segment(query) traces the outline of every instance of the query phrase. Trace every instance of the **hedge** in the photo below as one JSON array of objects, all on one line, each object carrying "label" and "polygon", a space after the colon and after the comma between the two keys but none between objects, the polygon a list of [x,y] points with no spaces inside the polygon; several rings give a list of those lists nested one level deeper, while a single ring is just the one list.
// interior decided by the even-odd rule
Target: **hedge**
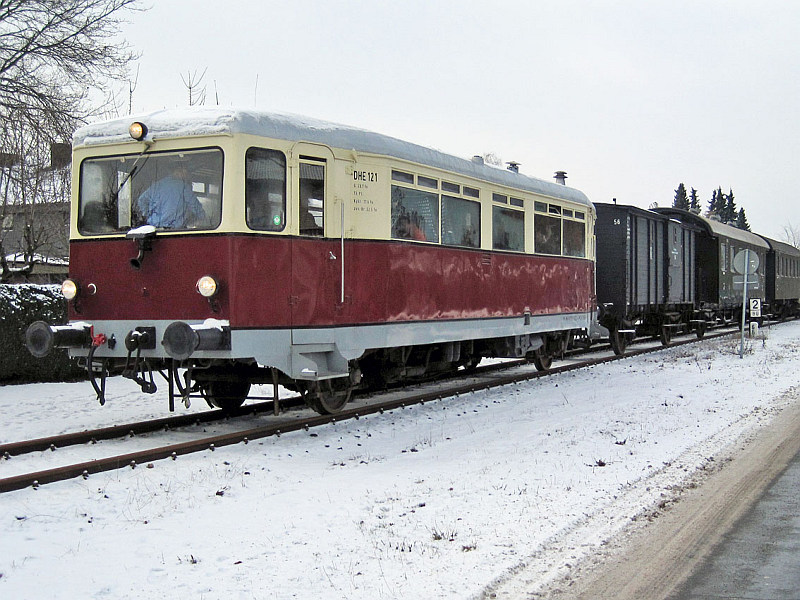
[{"label": "hedge", "polygon": [[34,321],[41,320],[51,324],[64,324],[67,320],[66,302],[61,295],[57,285],[35,285],[29,284],[11,285],[1,284],[0,289],[0,383],[23,383],[49,381],[66,381],[84,378],[85,371],[77,366],[76,362],[68,357],[66,350],[55,350],[43,359],[35,359],[27,349],[24,342],[26,329]]}]

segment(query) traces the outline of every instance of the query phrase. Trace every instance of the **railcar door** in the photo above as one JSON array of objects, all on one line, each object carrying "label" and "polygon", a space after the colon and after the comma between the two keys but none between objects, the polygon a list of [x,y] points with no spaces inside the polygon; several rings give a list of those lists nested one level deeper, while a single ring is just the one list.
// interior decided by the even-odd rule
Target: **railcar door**
[{"label": "railcar door", "polygon": [[329,326],[334,325],[337,293],[339,284],[340,246],[338,238],[333,237],[338,231],[338,227],[334,229],[328,206],[331,202],[332,190],[329,173],[333,163],[333,154],[327,147],[313,144],[297,143],[291,151],[292,190],[290,215],[292,236],[291,249],[291,295],[289,300],[294,344],[333,343],[333,333]]},{"label": "railcar door", "polygon": [[692,234],[679,223],[670,219],[667,226],[668,284],[668,295],[667,302],[673,304],[690,303],[694,301],[693,278],[694,251]]}]

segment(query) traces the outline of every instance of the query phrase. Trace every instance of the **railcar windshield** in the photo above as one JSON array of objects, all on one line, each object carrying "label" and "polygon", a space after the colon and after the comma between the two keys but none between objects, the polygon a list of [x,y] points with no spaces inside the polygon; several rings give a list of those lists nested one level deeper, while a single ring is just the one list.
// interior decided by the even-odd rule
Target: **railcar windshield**
[{"label": "railcar windshield", "polygon": [[166,230],[205,230],[218,228],[221,220],[221,204],[223,157],[221,149],[205,149],[192,151],[149,153],[85,159],[81,164],[80,179],[78,228],[81,234],[90,235],[126,232],[132,228],[147,224]]}]

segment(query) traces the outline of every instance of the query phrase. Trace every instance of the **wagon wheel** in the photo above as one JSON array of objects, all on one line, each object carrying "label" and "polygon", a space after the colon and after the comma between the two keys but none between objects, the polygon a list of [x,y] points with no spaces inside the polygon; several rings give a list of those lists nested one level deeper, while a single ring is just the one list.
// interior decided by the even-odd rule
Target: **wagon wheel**
[{"label": "wagon wheel", "polygon": [[704,336],[706,332],[707,326],[705,322],[702,322],[697,324],[695,332],[698,340],[703,339]]},{"label": "wagon wheel", "polygon": [[619,356],[623,356],[625,352],[628,342],[627,338],[624,334],[620,333],[616,327],[611,330],[609,338],[611,345],[615,355]]},{"label": "wagon wheel", "polygon": [[320,414],[335,414],[341,411],[350,399],[353,388],[348,377],[308,382],[305,388],[303,395],[305,404]]},{"label": "wagon wheel", "polygon": [[660,333],[660,340],[663,346],[667,347],[670,346],[672,337],[672,332],[671,328],[666,326],[662,326]]},{"label": "wagon wheel", "polygon": [[248,396],[250,389],[250,383],[237,381],[211,381],[203,384],[202,383],[201,392],[208,405],[214,408],[219,408],[225,411],[231,411],[241,406]]},{"label": "wagon wheel", "polygon": [[538,371],[546,371],[551,367],[553,358],[552,354],[547,354],[544,345],[533,352],[532,360],[535,366]]},{"label": "wagon wheel", "polygon": [[477,356],[472,356],[463,364],[465,371],[470,372],[474,371],[476,369],[482,358],[483,357]]}]

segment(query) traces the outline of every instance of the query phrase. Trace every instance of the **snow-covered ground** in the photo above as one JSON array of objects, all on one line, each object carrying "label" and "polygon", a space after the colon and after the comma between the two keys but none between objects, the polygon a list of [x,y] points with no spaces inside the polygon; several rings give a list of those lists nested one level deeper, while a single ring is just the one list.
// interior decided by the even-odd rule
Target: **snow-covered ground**
[{"label": "snow-covered ground", "polygon": [[[716,453],[742,435],[764,426],[795,396],[800,364],[800,322],[773,327],[765,340],[750,341],[744,359],[738,357],[738,339],[730,337],[564,374],[265,440],[155,463],[152,468],[127,469],[0,495],[0,598],[108,598],[283,599],[476,598],[526,565],[547,582],[669,496]],[[143,397],[132,383],[114,380],[106,407],[98,407],[87,384],[47,384],[0,388],[0,442],[134,420],[166,413],[165,397]],[[9,470],[14,459],[0,462],[0,477]]]}]

